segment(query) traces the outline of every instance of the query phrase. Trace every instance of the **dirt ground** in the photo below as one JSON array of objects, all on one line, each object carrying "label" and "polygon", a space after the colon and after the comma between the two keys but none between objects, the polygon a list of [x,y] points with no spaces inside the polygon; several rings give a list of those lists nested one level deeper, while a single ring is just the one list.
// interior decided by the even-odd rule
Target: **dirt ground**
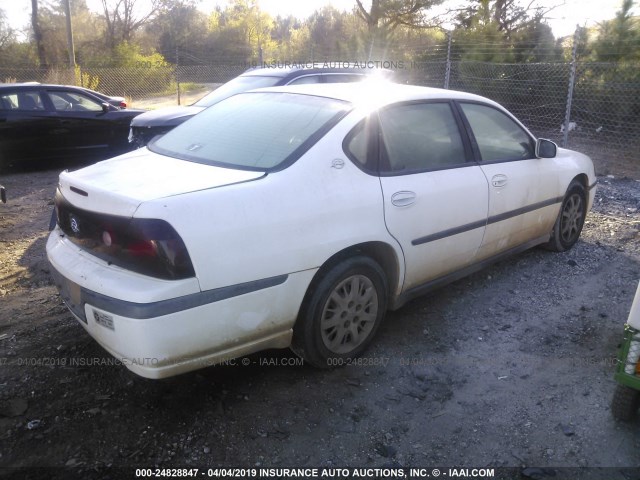
[{"label": "dirt ground", "polygon": [[615,355],[640,273],[640,179],[600,177],[596,201],[579,243],[570,251],[559,255],[535,248],[414,301],[388,316],[371,348],[357,364],[326,372],[302,365],[289,350],[260,353],[231,365],[213,367],[162,381],[145,380],[116,364],[67,312],[50,280],[44,248],[57,178],[57,170],[9,174],[1,179],[8,191],[10,201],[0,209],[0,478],[133,478],[135,468],[212,467],[264,468],[423,467],[511,467],[511,478],[639,478],[640,470],[624,470],[640,465],[640,420],[627,424],[616,423],[610,413]]}]

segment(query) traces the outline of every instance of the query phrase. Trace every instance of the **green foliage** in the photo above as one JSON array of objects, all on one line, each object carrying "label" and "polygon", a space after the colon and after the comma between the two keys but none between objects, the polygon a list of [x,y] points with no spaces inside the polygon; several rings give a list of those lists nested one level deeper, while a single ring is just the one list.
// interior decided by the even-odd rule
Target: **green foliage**
[{"label": "green foliage", "polygon": [[[109,73],[109,91],[113,94],[137,96],[142,94],[162,92],[168,89],[173,79],[173,66],[167,63],[162,55],[156,52],[145,54],[139,45],[126,42],[122,42],[115,47],[111,57]],[[98,76],[104,81],[106,73],[102,67],[98,69],[88,69]]]},{"label": "green foliage", "polygon": [[260,10],[256,0],[234,0],[223,10],[214,10],[209,19],[209,27],[213,34],[217,36],[217,44],[248,62],[272,61],[272,53],[277,51],[277,44],[273,39],[271,34],[276,24],[269,14]]},{"label": "green foliage", "polygon": [[601,62],[635,62],[640,61],[640,20],[636,17],[632,16],[633,0],[623,0],[620,11],[617,12],[615,19],[601,23],[598,35],[593,45],[593,54],[594,60]]},{"label": "green foliage", "polygon": [[[199,10],[197,0],[150,0],[126,17],[126,8],[139,0],[104,0],[100,14],[87,9],[87,0],[71,0],[76,56],[76,61],[83,69],[112,68],[140,69],[137,79],[163,91],[169,84],[172,65],[186,66],[207,63],[242,64],[264,62],[389,60],[406,62],[444,60],[446,53],[446,38],[440,28],[424,28],[438,23],[430,8],[443,0],[351,0],[352,11],[342,11],[330,6],[321,7],[304,21],[291,16],[274,18],[259,8],[258,0],[230,0],[207,15]],[[544,19],[545,12],[536,7],[542,0],[525,4],[517,0],[468,0],[456,15],[453,36],[453,59],[500,63],[525,63],[570,61],[572,38],[556,42]],[[578,60],[631,63],[640,61],[640,28],[638,19],[631,15],[634,0],[621,0],[621,8],[615,19],[603,23],[596,29],[580,34]],[[68,64],[65,17],[60,1],[41,0],[39,14],[46,54],[45,63],[54,67]],[[0,63],[4,66],[39,65],[33,40],[19,42],[0,10]],[[93,82],[92,78],[76,78],[82,82]]]},{"label": "green foliage", "polygon": [[527,11],[513,0],[475,0],[456,16],[457,26],[454,32],[455,45],[454,50],[455,56],[464,60],[503,63],[526,63],[556,61],[560,59],[562,51],[556,47],[554,38],[549,26],[545,24],[543,15],[537,10]]},{"label": "green foliage", "polygon": [[117,45],[111,55],[111,60],[114,67],[140,68],[155,69],[167,68],[169,65],[161,54],[154,51],[148,54],[143,54],[140,46],[136,44],[130,43],[125,41]]},{"label": "green foliage", "polygon": [[87,72],[83,72],[77,64],[74,68],[75,81],[75,85],[82,86],[89,89],[94,90],[98,90],[100,83],[100,78],[96,75],[92,75]]}]

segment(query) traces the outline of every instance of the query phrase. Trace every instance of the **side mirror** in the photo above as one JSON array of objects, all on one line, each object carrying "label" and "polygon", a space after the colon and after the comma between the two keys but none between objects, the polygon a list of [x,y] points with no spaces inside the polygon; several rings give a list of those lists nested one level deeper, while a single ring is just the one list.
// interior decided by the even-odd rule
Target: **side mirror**
[{"label": "side mirror", "polygon": [[535,154],[537,158],[555,158],[557,153],[557,145],[549,139],[539,138],[536,143]]},{"label": "side mirror", "polygon": [[6,198],[6,192],[5,187],[1,186],[0,187],[0,200],[2,203],[6,203],[7,199]]},{"label": "side mirror", "polygon": [[110,111],[110,104],[106,102],[104,102],[101,104],[103,113],[106,113]]}]

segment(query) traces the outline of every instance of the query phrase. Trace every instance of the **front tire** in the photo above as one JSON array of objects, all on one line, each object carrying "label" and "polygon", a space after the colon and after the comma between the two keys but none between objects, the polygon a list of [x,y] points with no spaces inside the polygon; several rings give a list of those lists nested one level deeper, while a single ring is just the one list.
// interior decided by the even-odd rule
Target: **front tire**
[{"label": "front tire", "polygon": [[554,225],[550,240],[545,246],[547,249],[558,252],[563,252],[569,250],[578,240],[582,230],[586,216],[587,210],[587,203],[585,189],[581,183],[575,181],[570,184],[563,200],[559,215]]},{"label": "front tire", "polygon": [[292,349],[307,362],[318,368],[327,368],[343,365],[363,352],[370,343],[379,327],[387,308],[388,289],[385,275],[381,267],[369,257],[357,256],[346,260],[330,268],[311,289],[307,294],[294,330]]}]

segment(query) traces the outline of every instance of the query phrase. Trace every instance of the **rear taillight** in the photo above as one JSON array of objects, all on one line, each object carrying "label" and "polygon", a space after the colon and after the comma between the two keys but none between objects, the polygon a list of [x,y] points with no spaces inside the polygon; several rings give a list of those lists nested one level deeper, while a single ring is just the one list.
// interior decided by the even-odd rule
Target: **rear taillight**
[{"label": "rear taillight", "polygon": [[189,278],[195,275],[186,246],[174,228],[166,220],[130,218],[94,213],[78,209],[67,202],[59,191],[56,195],[56,207],[59,226],[70,240],[85,250],[107,262],[138,273],[158,278],[171,280]]},{"label": "rear taillight", "polygon": [[125,101],[121,101],[119,105],[121,109],[122,108],[127,108],[127,103]]}]

